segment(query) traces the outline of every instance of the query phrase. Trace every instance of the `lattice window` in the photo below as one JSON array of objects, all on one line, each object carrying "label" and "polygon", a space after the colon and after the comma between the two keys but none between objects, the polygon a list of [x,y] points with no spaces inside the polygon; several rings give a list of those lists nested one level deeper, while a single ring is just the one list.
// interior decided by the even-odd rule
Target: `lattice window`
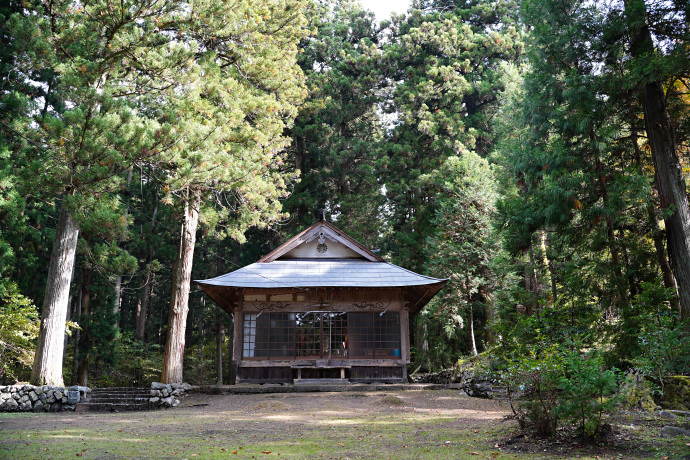
[{"label": "lattice window", "polygon": [[348,334],[347,313],[324,313],[322,317],[323,325],[322,337],[323,339],[323,357],[328,358],[339,357],[343,358],[348,356],[348,352],[347,348],[348,342]]},{"label": "lattice window", "polygon": [[243,337],[243,358],[253,358],[254,356],[256,335],[256,320],[257,314],[244,314]]},{"label": "lattice window", "polygon": [[315,313],[262,312],[264,313],[245,313],[242,357],[248,359],[335,358],[397,358],[401,357],[400,346],[400,320],[397,312]]},{"label": "lattice window", "polygon": [[373,316],[371,312],[365,313],[348,313],[348,328],[349,338],[348,345],[350,358],[374,358],[374,339]]},{"label": "lattice window", "polygon": [[321,313],[296,313],[296,324],[295,328],[296,336],[295,340],[296,344],[295,349],[295,356],[301,358],[321,358]]},{"label": "lattice window", "polygon": [[374,347],[375,351],[374,356],[377,358],[395,358],[400,357],[400,331],[399,314],[396,312],[386,312],[382,314],[374,313]]},{"label": "lattice window", "polygon": [[365,313],[348,313],[349,329],[349,357],[354,358],[400,358],[400,329],[399,314],[395,312],[367,312]]},{"label": "lattice window", "polygon": [[270,330],[269,357],[272,359],[293,358],[295,353],[295,313],[270,313]]},{"label": "lattice window", "polygon": [[256,331],[254,351],[254,357],[259,358],[269,358],[270,328],[270,315],[266,313],[257,315],[256,320]]}]

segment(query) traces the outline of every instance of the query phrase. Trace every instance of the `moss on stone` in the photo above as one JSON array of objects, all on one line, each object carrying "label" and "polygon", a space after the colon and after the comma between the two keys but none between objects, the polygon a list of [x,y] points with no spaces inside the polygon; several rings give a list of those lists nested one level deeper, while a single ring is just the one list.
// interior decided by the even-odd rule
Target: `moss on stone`
[{"label": "moss on stone", "polygon": [[634,410],[641,410],[647,412],[656,411],[657,405],[653,398],[649,383],[643,378],[636,376],[627,378],[622,390],[623,400],[622,405],[626,408]]},{"label": "moss on stone", "polygon": [[677,376],[666,377],[666,383],[663,387],[663,394],[659,401],[659,405],[665,409],[686,410],[690,410],[690,376]]}]

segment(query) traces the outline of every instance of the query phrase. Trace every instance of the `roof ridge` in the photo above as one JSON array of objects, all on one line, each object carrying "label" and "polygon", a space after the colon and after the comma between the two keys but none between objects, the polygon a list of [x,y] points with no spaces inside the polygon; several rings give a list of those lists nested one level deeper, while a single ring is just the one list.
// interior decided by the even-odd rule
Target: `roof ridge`
[{"label": "roof ridge", "polygon": [[352,251],[371,261],[385,262],[380,256],[374,253],[356,240],[334,225],[326,221],[317,221],[307,228],[286,241],[268,254],[259,259],[256,263],[270,263],[306,242],[302,238],[320,226],[324,226],[336,233],[335,237],[345,241],[340,241]]}]

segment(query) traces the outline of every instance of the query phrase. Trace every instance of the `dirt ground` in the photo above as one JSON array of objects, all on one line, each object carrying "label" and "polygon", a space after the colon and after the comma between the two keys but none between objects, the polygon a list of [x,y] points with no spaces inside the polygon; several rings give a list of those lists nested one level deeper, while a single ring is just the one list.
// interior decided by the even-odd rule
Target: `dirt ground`
[{"label": "dirt ground", "polygon": [[420,458],[550,458],[684,458],[690,451],[685,441],[656,438],[659,421],[629,414],[617,419],[608,437],[593,444],[583,444],[564,431],[549,441],[520,436],[515,422],[509,419],[510,409],[506,401],[472,399],[457,390],[435,391],[348,392],[294,393],[241,395],[191,394],[177,408],[157,411],[110,413],[0,414],[0,458],[205,458],[325,458],[336,459],[359,458],[375,459]]}]

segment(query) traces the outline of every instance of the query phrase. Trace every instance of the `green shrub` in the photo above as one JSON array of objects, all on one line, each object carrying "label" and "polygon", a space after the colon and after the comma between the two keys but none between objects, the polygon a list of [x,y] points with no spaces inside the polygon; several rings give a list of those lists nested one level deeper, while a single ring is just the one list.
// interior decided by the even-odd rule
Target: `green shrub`
[{"label": "green shrub", "polygon": [[553,434],[557,427],[558,384],[559,378],[563,373],[563,364],[561,354],[557,346],[553,346],[538,353],[532,350],[525,356],[519,356],[508,360],[500,379],[506,386],[513,413],[522,430],[530,430],[541,436],[547,436]]},{"label": "green shrub", "polygon": [[632,306],[624,309],[622,318],[621,331],[618,337],[615,358],[630,365],[644,374],[653,378],[663,387],[666,375],[690,374],[690,338],[688,333],[690,326],[688,322],[679,322],[677,314],[671,307],[671,301],[676,293],[671,289],[666,289],[658,283],[642,283],[642,292],[633,299]]},{"label": "green shrub", "polygon": [[581,435],[585,437],[595,436],[603,426],[605,416],[613,412],[619,403],[618,388],[618,378],[615,370],[603,369],[603,358],[597,354],[583,356],[576,347],[568,348],[560,344],[555,344],[542,348],[537,352],[533,350],[526,354],[509,360],[501,375],[502,382],[506,385],[511,406],[515,417],[523,430],[529,430],[540,436],[553,435],[560,423],[572,424],[577,426]]},{"label": "green shrub", "polygon": [[558,378],[558,385],[560,392],[558,404],[555,411],[561,419],[576,425],[583,437],[594,437],[602,427],[604,416],[613,412],[620,401],[618,393],[618,386],[619,380],[614,369],[604,369],[603,358],[597,354],[582,357],[579,353],[571,351],[565,354],[564,365],[564,374]]},{"label": "green shrub", "polygon": [[29,299],[20,294],[17,286],[13,283],[0,283],[0,382],[16,379],[21,372],[29,369],[33,362],[35,342],[39,330],[40,322],[37,309]]}]

